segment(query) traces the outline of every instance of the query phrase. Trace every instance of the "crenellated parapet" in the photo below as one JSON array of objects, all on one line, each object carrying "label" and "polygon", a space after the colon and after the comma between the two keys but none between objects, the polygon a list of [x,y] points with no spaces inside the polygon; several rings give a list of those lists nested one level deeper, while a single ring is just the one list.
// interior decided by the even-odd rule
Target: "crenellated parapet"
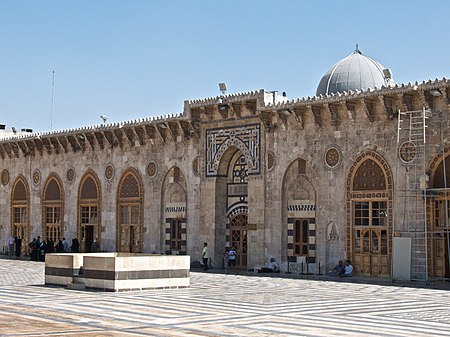
[{"label": "crenellated parapet", "polygon": [[177,142],[188,140],[192,137],[198,137],[199,133],[198,126],[181,114],[168,115],[132,120],[116,123],[102,124],[71,129],[10,136],[0,139],[0,155],[1,159],[10,158],[17,158],[21,156],[65,153],[92,150],[100,150],[140,146],[147,144],[162,144],[170,141]]},{"label": "crenellated parapet", "polygon": [[285,101],[287,97],[278,95],[277,91],[269,92],[261,89],[255,91],[224,95],[195,100],[186,100],[184,103],[184,113],[185,117],[202,122],[206,122],[229,119],[235,119],[245,117],[257,116],[262,109],[263,111],[268,104],[276,104],[281,101]]},{"label": "crenellated parapet", "polygon": [[[398,84],[386,87],[363,90],[359,90],[347,92],[288,100],[274,104],[269,103],[263,110],[278,113],[283,112],[284,116],[293,115],[293,121],[297,121],[301,128],[304,128],[305,114],[311,114],[317,128],[326,125],[337,127],[345,119],[351,123],[356,121],[358,111],[369,122],[392,119],[400,111],[410,111],[424,108],[431,109],[439,108],[449,112],[449,105],[450,81],[444,78],[433,80],[404,84]],[[283,119],[283,123],[289,122]]]},{"label": "crenellated parapet", "polygon": [[199,137],[202,123],[208,123],[212,121],[235,120],[251,117],[259,118],[268,132],[274,131],[279,123],[285,129],[294,124],[302,130],[308,122],[318,128],[326,126],[338,129],[342,124],[359,122],[363,123],[393,119],[399,111],[410,111],[425,108],[449,111],[450,101],[450,81],[445,78],[439,79],[371,89],[354,91],[288,100],[285,94],[280,95],[275,91],[260,90],[185,101],[183,114],[177,114],[131,120],[125,122],[93,125],[73,129],[36,133],[27,133],[0,138],[0,155],[1,159],[40,154],[55,154],[91,150],[103,150],[113,148],[124,148],[184,141],[194,137]]}]

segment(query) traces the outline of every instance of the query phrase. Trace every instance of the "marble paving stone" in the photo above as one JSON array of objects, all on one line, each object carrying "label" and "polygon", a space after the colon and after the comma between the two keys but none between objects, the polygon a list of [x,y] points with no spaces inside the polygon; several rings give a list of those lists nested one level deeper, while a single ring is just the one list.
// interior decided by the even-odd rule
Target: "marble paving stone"
[{"label": "marble paving stone", "polygon": [[192,337],[231,336],[368,336],[450,336],[450,292],[445,290],[310,280],[289,278],[191,272],[191,288],[138,291],[119,293],[68,290],[60,287],[44,287],[44,263],[35,262],[0,259],[0,306],[2,310],[0,322],[0,336],[164,336],[173,337],[188,336]]}]

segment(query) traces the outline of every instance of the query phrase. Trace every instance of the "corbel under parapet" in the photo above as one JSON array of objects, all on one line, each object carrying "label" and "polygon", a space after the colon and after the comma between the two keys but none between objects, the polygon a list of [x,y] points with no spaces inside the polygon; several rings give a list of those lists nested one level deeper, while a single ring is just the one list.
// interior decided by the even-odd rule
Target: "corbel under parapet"
[{"label": "corbel under parapet", "polygon": [[94,135],[96,139],[97,143],[99,146],[102,151],[104,148],[104,143],[105,137],[103,133],[101,132],[94,132]]},{"label": "corbel under parapet", "polygon": [[375,112],[374,105],[372,101],[368,99],[360,99],[359,101],[362,108],[370,122],[373,122],[374,120],[374,116]]},{"label": "corbel under parapet", "polygon": [[331,119],[331,125],[334,126],[338,126],[339,124],[339,116],[338,112],[339,106],[332,104],[324,104],[325,112],[326,110],[329,114]]},{"label": "corbel under parapet", "polygon": [[321,115],[322,111],[322,106],[316,105],[307,105],[308,108],[312,113],[314,117],[315,123],[320,127],[322,127],[322,119]]},{"label": "corbel under parapet", "polygon": [[123,144],[124,132],[122,128],[118,128],[113,130],[113,134],[115,138],[117,143],[121,149],[123,148]]},{"label": "corbel under parapet", "polygon": [[305,110],[303,109],[298,108],[294,108],[294,115],[296,119],[297,123],[300,127],[302,129],[304,129],[304,116]]},{"label": "corbel under parapet", "polygon": [[355,103],[350,101],[346,101],[345,103],[345,107],[349,118],[352,124],[355,122],[356,114],[356,105]]},{"label": "corbel under parapet", "polygon": [[60,152],[60,148],[62,148],[61,144],[60,143],[58,138],[60,137],[51,137],[49,138],[51,143],[52,144],[56,154],[59,154]]},{"label": "corbel under parapet", "polygon": [[133,127],[132,129],[135,135],[135,136],[138,140],[140,145],[143,146],[145,143],[145,131],[142,126],[135,126],[137,127]]},{"label": "corbel under parapet", "polygon": [[231,106],[237,118],[240,118],[242,114],[242,103],[232,103]]}]

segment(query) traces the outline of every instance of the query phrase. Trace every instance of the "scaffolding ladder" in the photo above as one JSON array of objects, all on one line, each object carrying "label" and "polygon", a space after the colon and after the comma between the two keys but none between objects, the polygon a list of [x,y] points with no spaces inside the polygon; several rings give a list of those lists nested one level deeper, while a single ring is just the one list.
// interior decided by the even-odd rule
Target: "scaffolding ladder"
[{"label": "scaffolding ladder", "polygon": [[397,142],[398,156],[396,168],[395,198],[397,204],[393,234],[394,235],[411,238],[411,280],[428,281],[428,245],[426,192],[429,178],[426,171],[427,160],[426,139],[427,120],[431,113],[430,111],[423,108],[423,110],[398,112],[398,125]]}]

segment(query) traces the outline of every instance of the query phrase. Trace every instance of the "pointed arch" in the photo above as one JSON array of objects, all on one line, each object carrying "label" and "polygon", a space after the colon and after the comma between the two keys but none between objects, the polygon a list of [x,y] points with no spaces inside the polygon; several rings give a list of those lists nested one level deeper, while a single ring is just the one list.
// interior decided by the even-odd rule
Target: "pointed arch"
[{"label": "pointed arch", "polygon": [[21,175],[16,178],[12,187],[11,194],[12,198],[11,199],[10,211],[11,217],[11,232],[14,237],[20,238],[21,242],[20,254],[25,256],[28,252],[29,239],[31,230],[30,223],[30,194],[29,185],[24,176]]},{"label": "pointed arch", "polygon": [[[248,147],[241,149],[245,144],[238,139],[231,139],[223,144],[222,150],[217,157],[219,160],[217,163],[217,174],[215,182],[215,223],[214,232],[215,250],[219,252],[223,251],[227,248],[233,248],[236,252],[235,266],[246,270],[248,261],[248,179],[249,173],[253,168],[255,162],[252,158],[250,167],[247,159],[249,154]],[[223,264],[223,260],[221,255],[217,253],[217,263]]]},{"label": "pointed arch", "polygon": [[91,252],[91,248],[93,240],[97,240],[99,245],[101,245],[101,188],[100,181],[96,173],[92,170],[88,170],[84,174],[80,181],[78,189],[78,221],[77,232],[80,243],[81,252]]},{"label": "pointed arch", "polygon": [[244,157],[246,161],[249,168],[254,168],[255,165],[252,154],[244,142],[238,138],[229,138],[223,143],[222,143],[217,152],[215,160],[215,165],[214,163],[213,168],[217,171],[224,155],[228,152],[230,148],[234,148],[240,151]]},{"label": "pointed arch", "polygon": [[388,277],[390,273],[392,245],[393,199],[393,177],[392,172],[386,160],[378,152],[367,150],[358,155],[352,164],[348,173],[346,186],[347,194],[346,202],[347,212],[347,254],[353,261],[355,272],[364,275],[383,277]]},{"label": "pointed arch", "polygon": [[162,197],[162,214],[163,222],[162,226],[163,244],[166,254],[174,254],[185,255],[187,251],[188,230],[187,225],[187,184],[185,176],[182,170],[177,166],[172,166],[167,172],[164,178],[161,195]]},{"label": "pointed arch", "polygon": [[144,199],[142,178],[139,172],[133,168],[128,168],[121,176],[117,189],[116,229],[117,250],[121,252],[128,252],[139,253],[143,252],[143,201]]},{"label": "pointed arch", "polygon": [[286,254],[292,262],[303,263],[301,262],[316,263],[316,194],[313,182],[314,176],[314,169],[304,158],[298,157],[290,163],[287,167],[283,177],[282,191],[283,205],[282,221],[283,225],[283,234],[282,238],[283,244],[286,250]]},{"label": "pointed arch", "polygon": [[430,177],[428,185],[427,198],[427,221],[429,230],[427,246],[429,246],[428,263],[430,275],[434,277],[445,278],[450,278],[450,235],[449,231],[450,223],[449,217],[450,213],[450,146],[447,146],[438,154],[432,159],[428,167],[428,173]]},{"label": "pointed arch", "polygon": [[44,186],[41,197],[42,203],[41,202],[42,210],[42,235],[45,240],[51,239],[54,243],[63,238],[64,234],[63,230],[64,208],[64,199],[63,184],[61,178],[55,173],[51,173],[46,180]]}]

